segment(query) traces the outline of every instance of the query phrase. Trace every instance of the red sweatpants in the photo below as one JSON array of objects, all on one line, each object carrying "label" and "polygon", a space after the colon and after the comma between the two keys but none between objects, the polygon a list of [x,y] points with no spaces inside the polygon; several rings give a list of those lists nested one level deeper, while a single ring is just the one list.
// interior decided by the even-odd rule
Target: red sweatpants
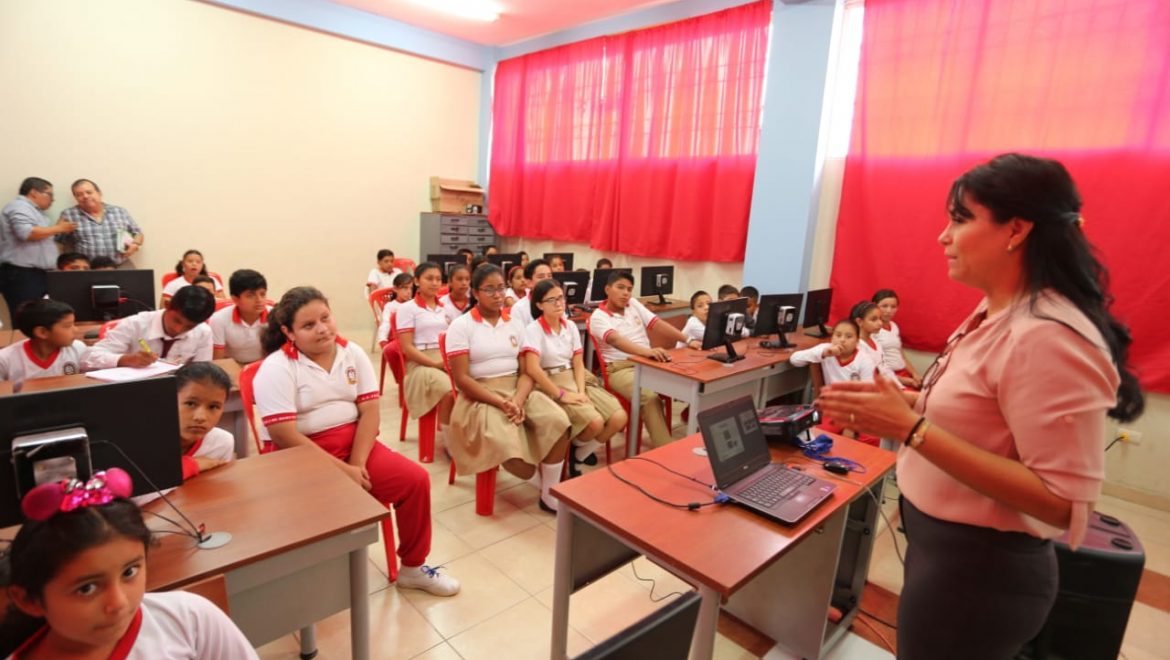
[{"label": "red sweatpants", "polygon": [[[424,564],[430,550],[432,534],[429,474],[422,467],[376,441],[365,465],[371,480],[370,494],[383,504],[394,507],[399,539],[398,554],[404,567],[416,567]],[[356,422],[323,431],[308,437],[331,455],[346,462],[350,455],[357,426]]]}]

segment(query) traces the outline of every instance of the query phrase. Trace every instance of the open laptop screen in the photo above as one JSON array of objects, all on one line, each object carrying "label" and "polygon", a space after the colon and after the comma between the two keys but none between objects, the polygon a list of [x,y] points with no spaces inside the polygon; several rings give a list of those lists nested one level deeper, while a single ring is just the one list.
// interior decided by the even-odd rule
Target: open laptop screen
[{"label": "open laptop screen", "polygon": [[698,413],[698,420],[717,485],[722,488],[771,462],[766,439],[759,424],[754,404],[751,397],[746,396]]}]

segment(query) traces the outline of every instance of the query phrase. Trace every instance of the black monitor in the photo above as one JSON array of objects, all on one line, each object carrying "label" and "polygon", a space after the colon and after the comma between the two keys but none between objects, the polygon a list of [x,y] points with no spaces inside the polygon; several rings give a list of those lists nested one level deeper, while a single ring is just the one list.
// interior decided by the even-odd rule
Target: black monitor
[{"label": "black monitor", "polygon": [[518,253],[499,253],[486,256],[488,262],[501,268],[506,277],[512,267],[521,264],[521,255]]},{"label": "black monitor", "polygon": [[74,309],[75,320],[79,322],[95,321],[103,322],[121,318],[145,311],[153,311],[155,298],[154,271],[149,269],[128,269],[124,270],[57,271],[47,271],[47,292],[50,299],[68,304]]},{"label": "black monitor", "polygon": [[624,272],[632,276],[633,272],[632,268],[612,268],[610,269],[596,269],[593,271],[589,302],[596,302],[604,301],[607,297],[605,292],[605,288],[611,275],[615,272]]},{"label": "black monitor", "polygon": [[551,264],[551,257],[558,256],[563,259],[566,272],[567,271],[572,271],[574,266],[574,253],[570,252],[547,252],[543,254],[543,259]]},{"label": "black monitor", "polygon": [[712,354],[707,358],[730,364],[744,358],[734,350],[733,342],[742,338],[742,332],[746,322],[748,299],[744,297],[710,303],[702,343],[702,351],[722,346],[726,348],[726,354]]},{"label": "black monitor", "polygon": [[633,660],[647,658],[655,658],[659,660],[685,660],[689,654],[702,599],[698,592],[690,591],[607,639],[580,655],[576,656],[576,660]]},{"label": "black monitor", "polygon": [[808,291],[804,309],[804,314],[802,324],[804,328],[816,327],[819,333],[805,332],[810,336],[823,338],[829,336],[829,331],[826,327],[829,317],[832,294],[832,288]]},{"label": "black monitor", "polygon": [[785,349],[794,347],[787,339],[786,334],[796,331],[803,295],[799,293],[789,294],[769,294],[761,296],[757,313],[757,317],[753,333],[754,337],[765,337],[772,334],[778,334],[778,340],[774,342],[765,340],[759,345],[763,348],[774,348]]},{"label": "black monitor", "polygon": [[0,480],[0,527],[21,523],[22,517],[19,504],[21,496],[35,485],[72,476],[85,480],[95,471],[117,467],[129,473],[134,483],[134,496],[178,486],[182,483],[181,455],[175,377],[166,376],[122,383],[106,383],[76,388],[17,394],[0,397]]},{"label": "black monitor", "polygon": [[553,279],[560,283],[566,299],[566,308],[572,305],[582,305],[585,301],[590,275],[586,272],[566,271],[562,272],[553,273]]},{"label": "black monitor", "polygon": [[657,305],[667,305],[665,295],[673,294],[674,265],[665,265],[663,266],[650,266],[641,268],[641,296],[645,297],[658,295]]},{"label": "black monitor", "polygon": [[457,253],[451,253],[449,254],[427,254],[427,261],[438,265],[441,271],[444,284],[448,281],[451,269],[459,265],[467,265],[467,260],[465,256]]}]

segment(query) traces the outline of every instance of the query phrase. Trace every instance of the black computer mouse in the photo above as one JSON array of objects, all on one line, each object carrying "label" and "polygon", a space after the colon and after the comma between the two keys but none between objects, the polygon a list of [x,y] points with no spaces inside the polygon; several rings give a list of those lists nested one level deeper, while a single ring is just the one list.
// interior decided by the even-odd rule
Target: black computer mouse
[{"label": "black computer mouse", "polygon": [[822,464],[825,470],[831,473],[842,475],[848,474],[850,471],[850,466],[844,463],[832,460],[827,460]]}]

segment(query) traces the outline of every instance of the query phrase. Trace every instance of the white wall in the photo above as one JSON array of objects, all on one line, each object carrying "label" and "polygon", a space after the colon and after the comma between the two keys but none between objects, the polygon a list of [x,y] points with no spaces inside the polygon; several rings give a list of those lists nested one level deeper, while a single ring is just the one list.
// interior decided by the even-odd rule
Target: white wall
[{"label": "white wall", "polygon": [[380,247],[417,259],[418,212],[429,209],[428,176],[475,178],[478,140],[480,73],[188,0],[6,0],[0,4],[0,89],[6,90],[0,133],[0,190],[11,198],[26,175],[52,180],[58,196],[52,217],[72,202],[67,186],[78,177],[92,178],[102,186],[107,202],[127,207],[144,228],[147,243],[136,263],[162,274],[188,247],[203,250],[210,268],[226,275],[238,267],[255,267],[268,277],[272,298],[295,284],[314,284],[330,296],[344,333],[368,343],[373,322],[362,294],[364,279]]}]

